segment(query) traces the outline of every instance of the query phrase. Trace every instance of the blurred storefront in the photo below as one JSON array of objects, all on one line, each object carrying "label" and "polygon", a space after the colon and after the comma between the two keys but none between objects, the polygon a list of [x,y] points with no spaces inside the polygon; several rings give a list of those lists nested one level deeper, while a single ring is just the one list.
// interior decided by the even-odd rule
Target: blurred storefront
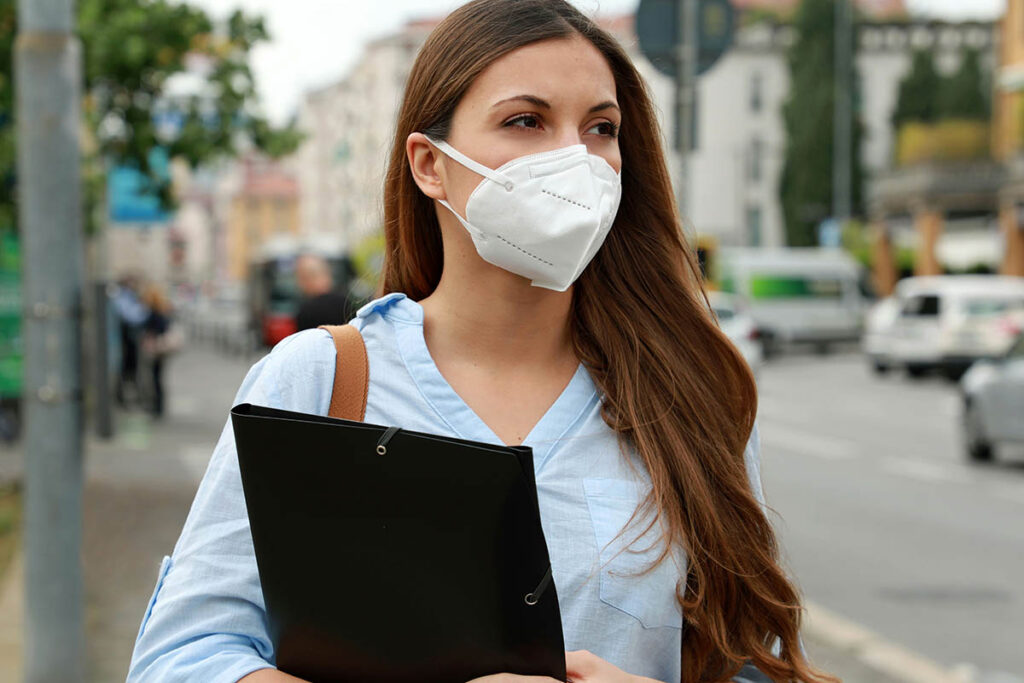
[{"label": "blurred storefront", "polygon": [[[112,280],[145,274],[147,278],[161,282],[168,281],[170,269],[170,234],[173,215],[162,203],[144,172],[127,165],[120,165],[109,169],[107,180],[107,223],[104,236],[106,244],[107,272]],[[171,180],[171,164],[164,149],[157,147],[149,152],[149,162],[154,175],[163,180]]]},{"label": "blurred storefront", "polygon": [[240,160],[232,171],[226,175],[221,192],[225,194],[228,202],[226,220],[226,240],[229,280],[239,283],[244,282],[248,276],[250,263],[263,245],[276,237],[298,235],[300,230],[299,209],[299,187],[294,173],[284,164],[253,155]]},{"label": "blurred storefront", "polygon": [[999,220],[1004,241],[1004,250],[1001,273],[1024,276],[1024,0],[1008,0],[1006,11],[1000,25],[1000,64],[996,82],[993,125],[994,133],[992,142],[993,156],[1005,166],[1005,181],[1000,190],[999,203],[1000,207]]},{"label": "blurred storefront", "polygon": [[[892,167],[874,176],[869,192],[869,211],[874,233],[874,280],[879,294],[890,294],[899,275],[898,250],[913,250],[913,275],[929,275],[950,272],[996,272],[1009,275],[1024,275],[1024,29],[1024,0],[1009,0],[1005,15],[993,28],[993,40],[998,46],[993,67],[992,112],[989,120],[967,119],[953,116],[930,122],[908,122],[898,127]],[[927,40],[922,33],[922,49],[954,40],[936,28]]]}]

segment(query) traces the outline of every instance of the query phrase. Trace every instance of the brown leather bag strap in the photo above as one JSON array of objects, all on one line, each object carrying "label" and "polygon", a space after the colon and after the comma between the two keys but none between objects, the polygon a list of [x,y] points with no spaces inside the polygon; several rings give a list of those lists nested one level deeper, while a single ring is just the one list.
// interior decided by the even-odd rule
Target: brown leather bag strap
[{"label": "brown leather bag strap", "polygon": [[367,401],[369,375],[367,354],[364,341],[359,330],[351,325],[341,325],[329,326],[325,325],[319,327],[328,331],[334,339],[336,350],[336,361],[334,383],[328,416],[360,422],[364,420]]}]

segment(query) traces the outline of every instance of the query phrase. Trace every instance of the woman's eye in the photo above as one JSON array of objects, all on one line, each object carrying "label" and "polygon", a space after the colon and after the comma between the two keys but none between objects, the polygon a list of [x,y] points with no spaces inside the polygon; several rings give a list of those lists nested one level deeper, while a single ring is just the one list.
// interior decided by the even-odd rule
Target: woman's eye
[{"label": "woman's eye", "polygon": [[536,129],[540,128],[540,122],[539,118],[533,115],[521,115],[507,121],[503,126],[510,127],[516,127],[532,129]]},{"label": "woman's eye", "polygon": [[618,134],[618,125],[606,121],[595,125],[586,131],[589,133],[593,133],[604,136],[616,138]]}]

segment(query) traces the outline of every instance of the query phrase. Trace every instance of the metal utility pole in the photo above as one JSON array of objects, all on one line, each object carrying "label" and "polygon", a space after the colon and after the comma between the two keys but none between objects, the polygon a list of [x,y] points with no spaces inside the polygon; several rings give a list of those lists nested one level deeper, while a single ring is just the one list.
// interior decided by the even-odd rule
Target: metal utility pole
[{"label": "metal utility pole", "polygon": [[698,45],[698,10],[699,0],[677,0],[677,15],[680,19],[676,24],[678,32],[677,40],[676,97],[676,119],[679,132],[677,138],[680,168],[677,192],[677,201],[681,219],[685,218],[687,212],[690,208],[690,197],[689,156],[694,145],[693,134],[693,119],[695,115]]},{"label": "metal utility pole", "polygon": [[83,290],[82,214],[79,194],[81,61],[80,45],[73,35],[73,0],[18,0],[19,33],[15,45],[19,224],[24,246],[23,286],[25,355],[26,460],[24,549],[25,555],[25,682],[30,683],[76,683],[84,680],[83,583],[81,567],[82,445],[80,330]]},{"label": "metal utility pole", "polygon": [[833,131],[833,168],[832,172],[833,190],[832,215],[841,225],[850,218],[852,199],[852,143],[853,123],[852,116],[853,66],[853,49],[852,0],[836,0],[834,22],[835,44],[834,60],[835,66],[835,87]]}]

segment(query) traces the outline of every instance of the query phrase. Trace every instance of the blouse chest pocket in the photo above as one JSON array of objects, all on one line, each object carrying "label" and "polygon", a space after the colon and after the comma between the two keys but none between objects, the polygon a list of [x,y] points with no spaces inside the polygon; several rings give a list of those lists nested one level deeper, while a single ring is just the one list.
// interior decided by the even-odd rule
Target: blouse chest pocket
[{"label": "blouse chest pocket", "polygon": [[685,560],[680,553],[670,554],[657,567],[645,573],[657,560],[663,548],[658,524],[654,526],[642,537],[636,538],[648,523],[641,519],[626,529],[645,492],[636,482],[614,479],[583,479],[584,489],[598,548],[600,575],[600,597],[603,602],[636,618],[646,628],[667,627],[682,628],[682,612],[675,595],[676,585],[685,570]]}]

